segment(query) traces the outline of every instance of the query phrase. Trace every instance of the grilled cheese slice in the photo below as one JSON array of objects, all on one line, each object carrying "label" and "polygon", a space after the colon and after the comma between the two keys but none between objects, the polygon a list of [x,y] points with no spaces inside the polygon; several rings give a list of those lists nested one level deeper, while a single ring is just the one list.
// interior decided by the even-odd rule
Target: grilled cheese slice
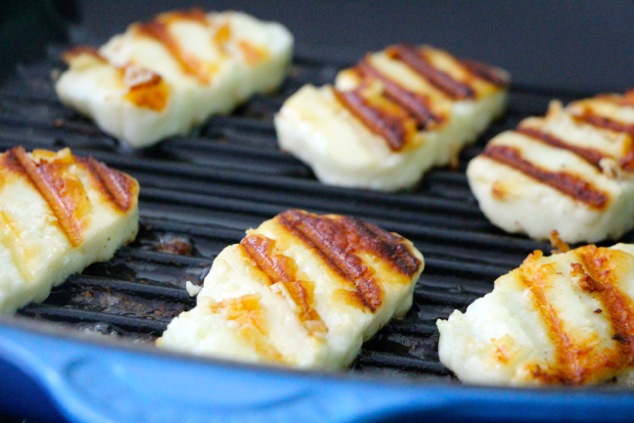
[{"label": "grilled cheese slice", "polygon": [[634,301],[634,244],[618,244],[610,248],[587,245],[567,252],[546,257],[539,251],[534,252],[516,269],[496,280],[494,291],[471,304],[464,313],[456,310],[445,320],[438,320],[437,325],[440,333],[439,354],[441,362],[455,373],[462,382],[489,385],[534,386],[539,385],[582,385],[602,383],[616,378],[618,383],[631,384],[634,361]]},{"label": "grilled cheese slice", "polygon": [[139,186],[136,180],[93,159],[76,157],[67,148],[56,153],[38,149],[29,154],[20,146],[1,154],[0,162],[0,314],[10,314],[31,301],[44,301],[52,287],[61,284],[71,274],[80,271],[90,263],[109,260],[121,245],[133,240],[138,230],[138,199]]},{"label": "grilled cheese slice", "polygon": [[631,217],[634,213],[634,102],[629,92],[626,96],[610,95],[574,102],[564,108],[557,102],[553,102],[546,116],[527,118],[520,123],[516,130],[504,132],[491,140],[483,153],[470,162],[467,171],[470,186],[483,212],[492,223],[508,232],[525,233],[534,239],[547,239],[553,230],[557,230],[561,239],[566,242],[596,242],[606,239],[616,239],[634,227]]},{"label": "grilled cheese slice", "polygon": [[280,147],[311,166],[318,179],[327,184],[390,191],[413,187],[427,170],[436,165],[442,166],[455,162],[461,149],[475,139],[495,117],[502,113],[506,100],[508,76],[503,70],[456,58],[444,51],[427,46],[419,47],[397,45],[367,56],[354,67],[340,71],[333,86],[327,85],[319,88],[309,85],[303,87],[286,101],[274,119]]},{"label": "grilled cheese slice", "polygon": [[309,369],[340,369],[351,363],[357,355],[362,343],[373,335],[393,316],[403,316],[411,306],[414,285],[423,269],[423,256],[408,240],[357,219],[336,215],[317,215],[297,210],[288,210],[263,223],[256,229],[251,229],[240,243],[226,248],[217,256],[198,296],[196,307],[176,317],[156,343],[161,348],[235,360]]},{"label": "grilled cheese slice", "polygon": [[205,13],[197,8],[190,11],[163,13],[150,22],[133,24],[122,34],[115,36],[98,50],[84,47],[75,48],[64,54],[70,68],[60,76],[55,87],[61,102],[92,118],[103,131],[134,147],[147,147],[168,136],[184,135],[212,115],[228,112],[254,94],[268,92],[277,88],[284,78],[292,53],[293,38],[284,27],[276,23],[265,23],[241,12]]}]

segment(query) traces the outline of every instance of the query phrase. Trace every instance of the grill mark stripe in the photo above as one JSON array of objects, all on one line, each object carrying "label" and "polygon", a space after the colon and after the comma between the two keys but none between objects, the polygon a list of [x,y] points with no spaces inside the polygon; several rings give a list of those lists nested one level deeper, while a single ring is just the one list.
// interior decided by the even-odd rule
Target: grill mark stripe
[{"label": "grill mark stripe", "polygon": [[634,361],[634,308],[632,302],[627,295],[618,288],[611,269],[606,267],[606,263],[610,263],[610,254],[606,254],[605,249],[590,246],[581,250],[578,256],[581,260],[587,276],[595,289],[594,292],[598,297],[611,323],[614,333],[614,338],[617,342],[618,348],[615,352],[616,356],[612,359],[617,361],[618,365],[632,365]]},{"label": "grill mark stripe", "polygon": [[598,169],[601,169],[600,162],[602,159],[608,157],[599,151],[591,148],[587,148],[576,146],[551,134],[546,133],[534,128],[528,127],[519,127],[516,131],[521,134],[529,137],[533,139],[541,141],[551,146],[569,151],[577,155]]},{"label": "grill mark stripe", "polygon": [[475,91],[469,86],[452,78],[449,74],[434,67],[425,56],[425,53],[413,46],[402,44],[390,47],[387,51],[389,55],[401,61],[429,81],[430,83],[453,99],[460,99],[475,98]]},{"label": "grill mark stripe", "polygon": [[485,64],[475,61],[467,59],[460,59],[459,61],[463,67],[473,75],[491,84],[501,88],[507,87],[510,83],[509,79],[494,68]]},{"label": "grill mark stripe", "polygon": [[134,184],[130,177],[116,170],[112,169],[91,157],[87,159],[77,161],[83,162],[87,168],[101,184],[102,190],[121,211],[128,211],[132,205],[134,196],[132,192],[132,188]]},{"label": "grill mark stripe", "polygon": [[80,222],[73,215],[73,210],[68,208],[59,192],[55,188],[53,181],[48,177],[40,172],[38,168],[27,154],[22,146],[11,148],[8,152],[22,168],[27,176],[48,204],[56,218],[63,232],[73,247],[77,247],[82,242],[81,231],[82,233]]},{"label": "grill mark stripe", "polygon": [[248,235],[239,243],[242,247],[256,263],[257,267],[265,273],[271,280],[272,284],[279,281],[286,282],[294,280],[294,269],[291,269],[289,263],[285,263],[280,257],[273,257],[273,240],[257,235]]},{"label": "grill mark stripe", "polygon": [[607,129],[612,131],[619,132],[627,134],[632,137],[634,137],[634,124],[625,124],[606,117],[601,116],[594,114],[590,110],[586,110],[583,114],[575,115],[575,118],[581,121],[589,124],[599,128]]},{"label": "grill mark stripe", "polygon": [[599,210],[605,208],[609,201],[609,196],[578,176],[565,172],[554,172],[543,169],[535,165],[524,159],[516,148],[506,146],[488,145],[483,154],[487,157],[517,170],[532,178],[553,188],[570,197],[591,207]]},{"label": "grill mark stripe", "polygon": [[429,100],[422,96],[403,87],[381,72],[366,59],[364,59],[356,66],[362,75],[379,80],[383,86],[387,97],[398,103],[414,117],[423,128],[431,124],[441,122],[442,118],[433,113],[429,105]]},{"label": "grill mark stripe", "polygon": [[406,131],[403,120],[397,117],[384,112],[378,108],[371,105],[356,91],[341,91],[333,88],[333,91],[338,101],[344,106],[368,128],[372,132],[383,138],[391,150],[397,152],[403,150],[406,144]]},{"label": "grill mark stripe", "polygon": [[[557,311],[550,303],[544,289],[537,283],[541,277],[546,276],[538,272],[530,272],[531,267],[524,266],[520,266],[518,273],[520,282],[529,289],[533,296],[533,303],[540,315],[547,329],[547,334],[554,348],[554,368],[557,374],[554,375],[544,369],[536,369],[532,374],[537,378],[545,378],[547,379],[555,377],[563,383],[577,383],[581,382],[581,375],[578,370],[580,366],[577,358],[575,346],[566,333],[563,323],[559,317]],[[531,260],[534,255],[527,260]]]},{"label": "grill mark stripe", "polygon": [[184,73],[196,79],[202,84],[206,84],[210,83],[208,75],[204,74],[201,63],[193,56],[184,51],[174,37],[170,33],[166,23],[159,21],[151,21],[147,23],[137,25],[136,29],[138,33],[154,39],[163,45],[177,62]]},{"label": "grill mark stripe", "polygon": [[356,287],[357,294],[362,301],[371,311],[375,311],[383,304],[383,293],[380,284],[375,280],[371,271],[354,252],[355,246],[349,245],[348,238],[351,229],[331,218],[317,216],[297,210],[289,210],[278,215],[281,223],[290,231],[301,239],[323,257],[328,266],[334,271]]},{"label": "grill mark stripe", "polygon": [[359,237],[367,240],[366,244],[373,253],[388,262],[390,266],[400,273],[405,275],[411,277],[417,272],[421,265],[421,261],[411,253],[410,249],[403,243],[401,238],[391,233],[384,231],[372,224],[350,217],[345,217],[346,226],[353,228],[353,232],[359,233]]},{"label": "grill mark stripe", "polygon": [[248,235],[242,239],[239,245],[252,259],[256,265],[269,279],[269,286],[278,283],[282,283],[287,289],[298,308],[298,317],[300,321],[309,333],[323,333],[327,332],[327,327],[314,307],[312,292],[309,292],[304,285],[298,280],[297,273],[297,268],[293,260],[284,256],[274,254],[274,245],[275,241],[260,235]]}]

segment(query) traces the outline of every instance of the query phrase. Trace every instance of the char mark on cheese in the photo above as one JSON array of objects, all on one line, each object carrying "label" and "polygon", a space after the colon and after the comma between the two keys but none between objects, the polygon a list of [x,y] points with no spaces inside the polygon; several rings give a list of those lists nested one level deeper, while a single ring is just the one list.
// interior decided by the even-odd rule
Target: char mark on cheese
[{"label": "char mark on cheese", "polygon": [[7,153],[6,160],[13,164],[9,166],[16,168],[20,168],[35,187],[46,202],[55,216],[62,230],[73,247],[78,246],[82,241],[82,227],[81,222],[76,214],[79,199],[75,198],[67,193],[65,183],[58,171],[54,166],[38,165],[31,159],[22,146],[12,148]]},{"label": "char mark on cheese", "polygon": [[547,330],[547,334],[554,348],[554,363],[547,368],[537,365],[531,371],[533,377],[548,383],[577,384],[583,381],[585,367],[579,362],[580,358],[578,348],[566,332],[563,321],[559,317],[557,309],[549,302],[547,293],[545,291],[546,279],[549,275],[547,266],[536,268],[526,264],[541,257],[541,252],[532,253],[518,270],[518,277],[520,281],[531,293],[533,302]]},{"label": "char mark on cheese", "polygon": [[488,145],[483,154],[491,159],[515,169],[534,179],[551,187],[570,197],[591,207],[600,210],[605,208],[609,202],[609,195],[595,188],[591,183],[584,180],[579,176],[562,171],[555,172],[544,169],[537,166],[523,158],[519,150],[513,147],[494,145]]},{"label": "char mark on cheese", "polygon": [[607,156],[594,149],[577,146],[551,134],[538,130],[538,129],[525,126],[521,126],[516,130],[521,134],[536,140],[541,141],[551,146],[569,151],[577,155],[595,167],[601,170],[600,161]]},{"label": "char mark on cheese", "polygon": [[350,217],[344,217],[345,226],[353,229],[350,232],[355,239],[354,243],[360,245],[365,250],[370,251],[375,255],[391,265],[393,269],[406,276],[411,277],[417,272],[421,264],[420,260],[412,254],[409,248],[402,242],[402,238],[392,233],[384,231],[372,224]]},{"label": "char mark on cheese", "polygon": [[280,283],[284,285],[298,309],[298,318],[310,333],[327,333],[327,327],[314,307],[314,299],[312,287],[306,282],[301,281],[298,276],[298,269],[296,264],[291,258],[275,253],[275,240],[259,235],[247,235],[240,243],[241,248],[248,254],[258,267],[269,278],[269,285]]},{"label": "char mark on cheese", "polygon": [[371,268],[363,263],[362,259],[355,253],[364,247],[359,238],[358,234],[354,233],[355,228],[350,225],[345,219],[318,216],[297,210],[289,210],[278,215],[279,220],[287,229],[320,255],[328,266],[356,288],[357,295],[361,300],[371,311],[375,311],[382,305],[384,293]]},{"label": "char mark on cheese", "polygon": [[467,59],[460,59],[461,65],[472,74],[479,78],[484,80],[497,87],[504,88],[508,86],[510,82],[507,76],[502,74],[492,67],[479,62]]},{"label": "char mark on cheese", "polygon": [[581,121],[589,124],[599,128],[607,129],[612,131],[619,132],[627,134],[632,137],[634,137],[634,124],[626,124],[606,117],[593,114],[591,110],[587,110],[583,113],[575,116],[575,118]]},{"label": "char mark on cheese", "polygon": [[430,107],[429,99],[421,95],[406,89],[373,66],[366,57],[359,63],[356,68],[364,77],[379,80],[383,86],[386,96],[399,104],[413,116],[417,121],[419,127],[424,128],[432,124],[441,122],[442,118],[433,113]]},{"label": "char mark on cheese", "polygon": [[146,23],[138,24],[135,27],[138,34],[152,38],[162,44],[169,52],[179,65],[182,71],[186,74],[194,78],[200,83],[205,85],[210,83],[210,79],[202,64],[196,57],[183,50],[177,39],[174,38],[170,32],[168,24],[163,20],[155,20]]},{"label": "char mark on cheese", "polygon": [[290,258],[280,255],[274,253],[274,249],[275,241],[260,235],[247,235],[240,243],[241,247],[245,250],[254,261],[260,270],[264,272],[269,278],[272,284],[279,282],[288,282],[296,280],[296,275],[297,269],[295,264]]},{"label": "char mark on cheese", "polygon": [[613,334],[613,338],[617,343],[617,347],[614,351],[614,356],[611,361],[618,367],[634,365],[634,305],[628,295],[618,288],[618,277],[615,273],[619,262],[623,260],[624,252],[602,248],[592,245],[581,248],[578,255],[582,263],[572,270],[580,277],[582,287],[597,296],[607,317],[611,323]]},{"label": "char mark on cheese", "polygon": [[390,47],[387,51],[389,55],[403,62],[416,72],[426,79],[437,88],[453,99],[470,99],[475,98],[475,91],[468,85],[452,78],[449,74],[434,67],[426,57],[424,52],[413,46],[402,44]]},{"label": "char mark on cheese", "polygon": [[237,332],[248,346],[249,345],[261,356],[272,362],[276,362],[280,363],[285,361],[284,355],[274,347],[270,339],[270,331],[265,316],[266,312],[259,302],[261,298],[259,294],[252,294],[234,298],[228,298],[210,305],[210,310],[214,313],[223,315],[228,320],[237,323]]},{"label": "char mark on cheese", "polygon": [[400,117],[386,112],[372,105],[357,91],[343,91],[332,89],[338,101],[367,127],[372,132],[384,138],[389,148],[393,151],[397,152],[403,150],[407,142],[407,133],[404,120]]},{"label": "char mark on cheese", "polygon": [[161,76],[144,68],[128,65],[122,69],[124,82],[128,88],[126,98],[138,107],[147,108],[159,112],[164,109],[167,104],[169,96],[169,90],[166,83]]},{"label": "char mark on cheese", "polygon": [[125,212],[129,211],[133,204],[136,197],[135,184],[133,180],[123,173],[109,167],[89,156],[87,159],[77,158],[77,161],[83,163],[99,183],[101,190],[120,211]]}]

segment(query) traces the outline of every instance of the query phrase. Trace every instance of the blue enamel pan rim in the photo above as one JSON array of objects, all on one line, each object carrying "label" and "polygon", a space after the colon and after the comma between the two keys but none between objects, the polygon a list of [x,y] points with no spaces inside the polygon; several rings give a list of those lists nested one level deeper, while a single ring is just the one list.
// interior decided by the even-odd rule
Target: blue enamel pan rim
[{"label": "blue enamel pan rim", "polygon": [[34,384],[49,396],[53,408],[37,415],[45,419],[61,414],[71,422],[173,421],[242,422],[299,421],[308,422],[427,421],[624,421],[634,416],[634,392],[605,388],[579,389],[516,389],[467,386],[453,383],[427,382],[399,378],[394,380],[351,373],[324,374],[241,364],[168,353],[146,346],[82,336],[51,324],[0,317],[0,364],[19,371],[17,378],[0,377],[0,410],[29,415],[28,404],[17,407],[5,403],[12,398],[29,398]]}]

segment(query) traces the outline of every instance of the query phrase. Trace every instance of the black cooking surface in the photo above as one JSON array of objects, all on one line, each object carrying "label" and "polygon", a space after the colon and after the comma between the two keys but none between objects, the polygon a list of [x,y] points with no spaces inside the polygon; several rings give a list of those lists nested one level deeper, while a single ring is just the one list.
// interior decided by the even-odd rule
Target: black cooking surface
[{"label": "black cooking surface", "polygon": [[50,48],[47,60],[19,68],[16,76],[0,85],[0,150],[21,144],[28,149],[70,147],[77,155],[90,155],[134,176],[140,183],[140,232],[135,242],[119,251],[111,262],[94,264],[53,291],[45,303],[27,305],[17,315],[59,323],[77,330],[87,330],[136,342],[150,342],[160,335],[170,320],[183,310],[192,308],[195,302],[184,289],[187,281],[200,285],[215,256],[227,245],[237,243],[248,229],[288,208],[353,215],[399,233],[413,241],[425,256],[426,268],[416,287],[413,307],[404,319],[392,321],[364,346],[351,371],[395,374],[422,379],[451,379],[450,373],[438,362],[436,318],[446,318],[456,307],[463,310],[474,300],[492,290],[494,279],[515,267],[534,249],[549,251],[550,245],[503,233],[490,225],[480,212],[468,188],[464,172],[467,163],[493,135],[513,126],[525,116],[544,113],[550,99],[571,100],[571,94],[513,87],[507,112],[475,144],[460,155],[459,169],[439,168],[431,171],[413,192],[387,193],[330,187],[320,184],[305,165],[278,150],[272,118],[285,99],[305,83],[320,85],[331,82],[342,64],[300,55],[295,58],[288,79],[278,93],[256,97],[229,116],[214,117],[190,136],[169,139],[152,149],[131,152],[100,132],[92,122],[57,102],[52,80],[64,66],[59,57],[64,48]]}]

